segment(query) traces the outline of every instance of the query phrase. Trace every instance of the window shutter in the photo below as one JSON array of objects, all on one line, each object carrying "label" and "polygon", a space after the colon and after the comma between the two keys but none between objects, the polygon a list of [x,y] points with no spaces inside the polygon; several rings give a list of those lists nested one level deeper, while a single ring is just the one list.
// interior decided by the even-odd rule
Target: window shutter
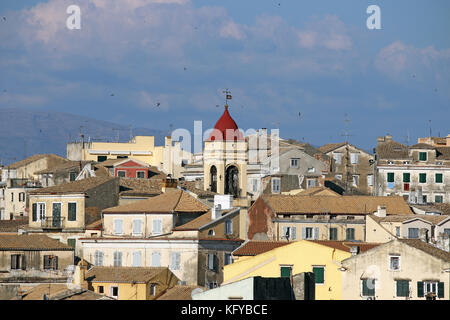
[{"label": "window shutter", "polygon": [[68,203],[68,214],[69,212],[68,219],[70,221],[76,221],[76,203]]},{"label": "window shutter", "polygon": [[22,270],[26,270],[26,257],[25,255],[21,255],[21,260],[22,258],[21,265]]},{"label": "window shutter", "polygon": [[32,208],[32,221],[37,221],[37,204],[35,203],[33,203]]},{"label": "window shutter", "polygon": [[320,228],[316,227],[314,229],[314,239],[317,240],[318,240],[319,233],[319,229]]},{"label": "window shutter", "polygon": [[210,253],[208,255],[208,268],[209,270],[213,270],[214,268],[214,255]]},{"label": "window shutter", "polygon": [[288,227],[283,227],[282,230],[282,237],[280,238],[286,238],[288,230]]},{"label": "window shutter", "polygon": [[17,267],[17,262],[16,255],[11,255],[11,269],[14,269],[14,271]]},{"label": "window shutter", "polygon": [[417,296],[420,297],[424,297],[424,289],[423,282],[419,282],[421,281],[417,282],[417,293],[418,291]]},{"label": "window shutter", "polygon": [[306,239],[306,227],[302,227],[302,239]]},{"label": "window shutter", "polygon": [[296,239],[296,227],[291,227],[291,239],[294,240]]},{"label": "window shutter", "polygon": [[439,282],[438,285],[438,298],[444,298],[444,282]]},{"label": "window shutter", "polygon": [[159,267],[160,265],[160,253],[156,252],[153,252],[152,255],[152,266],[155,267]]}]

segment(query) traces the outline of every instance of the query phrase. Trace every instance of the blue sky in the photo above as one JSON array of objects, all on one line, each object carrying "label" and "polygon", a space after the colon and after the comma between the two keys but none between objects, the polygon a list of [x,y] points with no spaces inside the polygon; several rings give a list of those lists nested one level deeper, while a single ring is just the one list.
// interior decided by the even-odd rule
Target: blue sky
[{"label": "blue sky", "polygon": [[[450,36],[450,1],[378,1],[344,0],[340,1],[198,0],[60,0],[34,1],[1,0],[0,5],[0,107],[63,111],[133,126],[167,130],[170,126],[192,130],[194,120],[203,120],[204,129],[212,127],[223,111],[223,89],[230,88],[233,96],[229,110],[239,126],[244,129],[279,126],[281,137],[302,140],[317,145],[343,140],[345,113],[350,120],[350,142],[367,149],[376,146],[376,137],[390,132],[397,141],[405,143],[408,133],[413,144],[418,137],[429,135],[429,119],[432,124],[433,135],[445,136],[450,133]],[[71,3],[81,7],[81,30],[67,30],[66,25],[66,9]],[[376,3],[381,9],[381,30],[368,30],[366,26],[366,7]]]}]

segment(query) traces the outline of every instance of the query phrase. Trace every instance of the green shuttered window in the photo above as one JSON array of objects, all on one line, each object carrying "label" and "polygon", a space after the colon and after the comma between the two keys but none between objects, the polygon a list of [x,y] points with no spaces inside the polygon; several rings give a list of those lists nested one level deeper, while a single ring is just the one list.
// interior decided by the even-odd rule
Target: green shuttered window
[{"label": "green shuttered window", "polygon": [[419,182],[422,183],[426,183],[426,173],[420,173],[419,176]]},{"label": "green shuttered window", "polygon": [[410,182],[410,173],[403,173],[403,182],[408,183]]},{"label": "green shuttered window", "polygon": [[439,173],[436,173],[435,178],[435,182],[438,183],[442,183],[443,181],[443,174]]},{"label": "green shuttered window", "polygon": [[387,174],[387,182],[394,182],[394,173],[392,172],[388,173]]},{"label": "green shuttered window", "polygon": [[367,297],[370,296],[375,296],[375,279],[365,279],[363,280],[362,281],[362,295]]},{"label": "green shuttered window", "polygon": [[409,295],[409,281],[407,280],[397,280],[396,283],[396,293],[397,297],[408,297]]},{"label": "green shuttered window", "polygon": [[68,221],[76,221],[76,213],[77,209],[76,207],[76,203],[68,203]]},{"label": "green shuttered window", "polygon": [[281,277],[288,277],[288,279],[291,275],[291,267],[289,266],[281,266],[280,269]]},{"label": "green shuttered window", "polygon": [[313,267],[313,271],[315,275],[315,283],[318,284],[323,284],[324,282],[324,267]]}]

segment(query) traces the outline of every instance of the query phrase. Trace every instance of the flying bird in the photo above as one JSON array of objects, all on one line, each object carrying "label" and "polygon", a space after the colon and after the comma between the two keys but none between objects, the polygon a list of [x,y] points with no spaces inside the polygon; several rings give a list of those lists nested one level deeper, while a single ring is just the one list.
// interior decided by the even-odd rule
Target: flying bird
[{"label": "flying bird", "polygon": [[3,20],[6,21],[6,17],[3,17]]},{"label": "flying bird", "polygon": [[111,95],[112,96],[114,96],[113,92]]},{"label": "flying bird", "polygon": [[161,103],[159,102],[157,102],[156,106],[159,107]]},{"label": "flying bird", "polygon": [[220,105],[216,105],[217,109],[219,106]]},{"label": "flying bird", "polygon": [[187,69],[187,67],[184,67],[184,71],[188,70]]}]

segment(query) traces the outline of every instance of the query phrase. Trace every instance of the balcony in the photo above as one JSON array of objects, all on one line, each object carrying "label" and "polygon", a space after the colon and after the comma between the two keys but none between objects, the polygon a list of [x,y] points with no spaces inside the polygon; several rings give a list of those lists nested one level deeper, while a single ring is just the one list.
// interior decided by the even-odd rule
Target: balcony
[{"label": "balcony", "polygon": [[45,219],[41,221],[41,227],[44,229],[61,229],[65,228],[65,218],[63,217],[54,218],[52,217],[45,217]]}]

